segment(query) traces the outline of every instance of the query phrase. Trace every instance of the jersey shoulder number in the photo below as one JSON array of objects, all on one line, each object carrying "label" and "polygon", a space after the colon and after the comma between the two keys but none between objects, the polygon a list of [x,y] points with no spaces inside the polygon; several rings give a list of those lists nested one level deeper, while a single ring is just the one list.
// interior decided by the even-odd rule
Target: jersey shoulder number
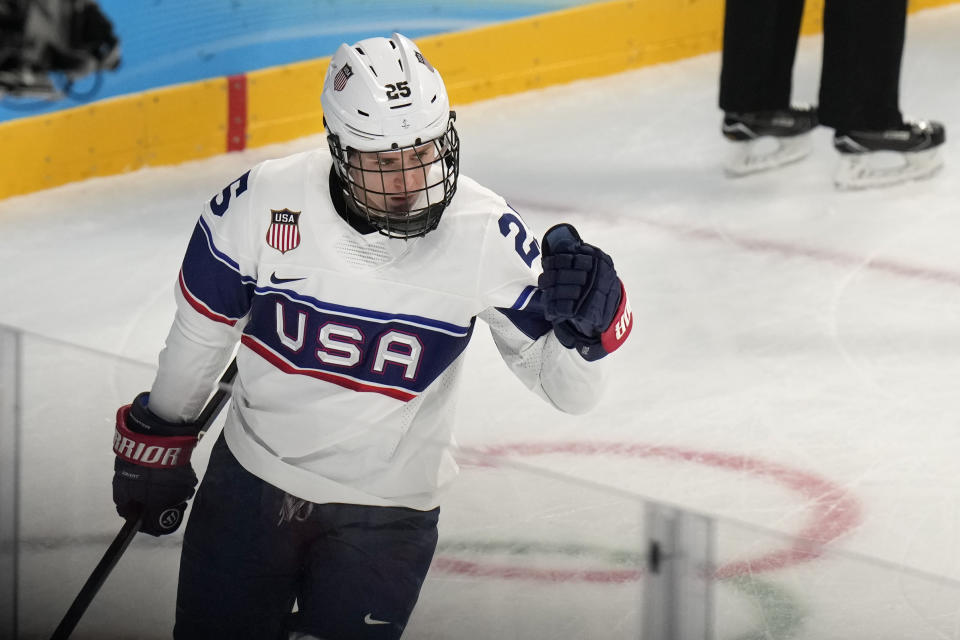
[{"label": "jersey shoulder number", "polygon": [[503,213],[498,220],[498,224],[501,235],[506,238],[514,237],[514,248],[516,252],[528,267],[532,267],[534,261],[540,254],[540,249],[536,238],[532,236],[516,211],[510,206],[511,211]]},{"label": "jersey shoulder number", "polygon": [[230,205],[232,198],[239,198],[247,191],[250,169],[238,178],[230,183],[222,190],[220,194],[215,194],[211,199],[209,203],[211,212],[214,216],[221,217],[226,213]]}]

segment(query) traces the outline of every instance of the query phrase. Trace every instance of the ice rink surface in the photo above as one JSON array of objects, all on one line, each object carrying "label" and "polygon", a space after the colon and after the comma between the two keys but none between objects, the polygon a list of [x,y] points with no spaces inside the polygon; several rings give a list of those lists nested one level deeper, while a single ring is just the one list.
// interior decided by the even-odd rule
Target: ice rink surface
[{"label": "ice rink surface", "polygon": [[[960,638],[960,587],[919,577],[912,570],[960,581],[960,182],[960,147],[951,139],[960,129],[960,6],[922,12],[910,18],[901,85],[901,105],[905,115],[942,120],[947,127],[946,168],[932,180],[863,192],[836,192],[831,183],[837,160],[828,129],[815,131],[813,156],[775,172],[731,181],[720,170],[726,143],[719,133],[718,54],[458,108],[463,172],[504,195],[539,234],[558,220],[572,222],[586,240],[610,252],[630,293],[636,321],[632,339],[611,361],[611,386],[602,406],[586,417],[561,416],[519,386],[500,361],[486,331],[479,330],[469,353],[457,432],[461,446],[503,456],[501,469],[469,464],[444,503],[441,549],[407,633],[409,638],[637,638],[643,579],[638,564],[623,555],[642,551],[642,509],[645,497],[721,518],[720,572],[728,582],[718,599],[718,638]],[[28,397],[22,458],[22,520],[27,542],[21,599],[23,637],[43,637],[52,628],[119,526],[109,498],[111,420],[116,404],[152,380],[150,373],[172,318],[174,277],[202,202],[256,162],[326,143],[318,135],[291,143],[72,185],[0,202],[1,323],[118,357],[53,344],[27,351]],[[179,537],[157,541],[138,538],[90,613],[88,637],[164,637],[169,634]],[[802,40],[794,75],[794,99],[816,102],[821,39]],[[796,541],[776,539],[773,532],[827,546],[812,553],[796,553]],[[45,412],[60,410],[69,424],[50,424]],[[878,620],[891,610],[904,627]]]}]

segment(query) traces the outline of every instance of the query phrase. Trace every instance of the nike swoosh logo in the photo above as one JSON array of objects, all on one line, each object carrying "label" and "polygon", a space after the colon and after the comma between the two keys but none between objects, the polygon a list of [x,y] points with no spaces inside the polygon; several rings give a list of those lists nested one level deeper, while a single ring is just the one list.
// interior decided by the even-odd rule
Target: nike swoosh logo
[{"label": "nike swoosh logo", "polygon": [[371,614],[368,613],[364,618],[365,624],[371,625],[390,624],[390,622],[388,621],[377,620],[373,618]]},{"label": "nike swoosh logo", "polygon": [[273,272],[270,278],[270,282],[274,284],[282,284],[286,283],[293,282],[305,279],[305,277],[295,278],[278,278],[275,272]]}]

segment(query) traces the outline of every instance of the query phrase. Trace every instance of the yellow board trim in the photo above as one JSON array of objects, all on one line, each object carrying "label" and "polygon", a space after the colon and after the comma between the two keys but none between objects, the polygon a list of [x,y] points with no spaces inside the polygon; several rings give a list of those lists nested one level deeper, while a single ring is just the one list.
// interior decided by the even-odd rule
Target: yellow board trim
[{"label": "yellow board trim", "polygon": [[248,129],[247,146],[256,147],[287,141],[322,131],[322,112],[320,104],[320,94],[330,57],[248,73]]},{"label": "yellow board trim", "polygon": [[[618,0],[590,4],[467,31],[418,39],[425,56],[441,70],[454,105],[677,60],[720,50],[722,39],[723,0]],[[84,179],[213,156],[225,152],[228,102],[226,77],[123,96],[50,114],[0,123],[0,199]],[[323,131],[319,97],[329,57],[247,73],[247,147],[255,147],[282,142]],[[824,0],[807,0],[802,33],[818,33]],[[910,12],[954,4],[960,0],[910,0]]]},{"label": "yellow board trim", "polygon": [[226,79],[220,78],[108,99],[90,105],[0,124],[0,194],[0,198],[31,192],[93,177],[113,175],[149,166],[169,165],[222,153],[225,147],[226,107]]}]

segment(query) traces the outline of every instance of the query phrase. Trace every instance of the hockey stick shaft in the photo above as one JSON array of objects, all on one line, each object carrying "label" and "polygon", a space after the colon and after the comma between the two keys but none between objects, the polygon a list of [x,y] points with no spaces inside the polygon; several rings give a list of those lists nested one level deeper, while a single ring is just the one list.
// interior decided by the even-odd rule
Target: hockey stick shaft
[{"label": "hockey stick shaft", "polygon": [[[67,640],[88,607],[139,530],[142,523],[142,508],[137,508],[127,519],[119,532],[85,583],[51,637],[51,640]],[[199,438],[204,435],[230,398],[230,385],[237,371],[237,364],[234,358],[220,378],[216,391],[208,401],[197,420],[201,427]]]},{"label": "hockey stick shaft", "polygon": [[80,591],[52,636],[50,640],[63,640],[68,638],[84,613],[92,600],[133,539],[142,522],[142,508],[137,508],[135,513],[131,514]]}]

